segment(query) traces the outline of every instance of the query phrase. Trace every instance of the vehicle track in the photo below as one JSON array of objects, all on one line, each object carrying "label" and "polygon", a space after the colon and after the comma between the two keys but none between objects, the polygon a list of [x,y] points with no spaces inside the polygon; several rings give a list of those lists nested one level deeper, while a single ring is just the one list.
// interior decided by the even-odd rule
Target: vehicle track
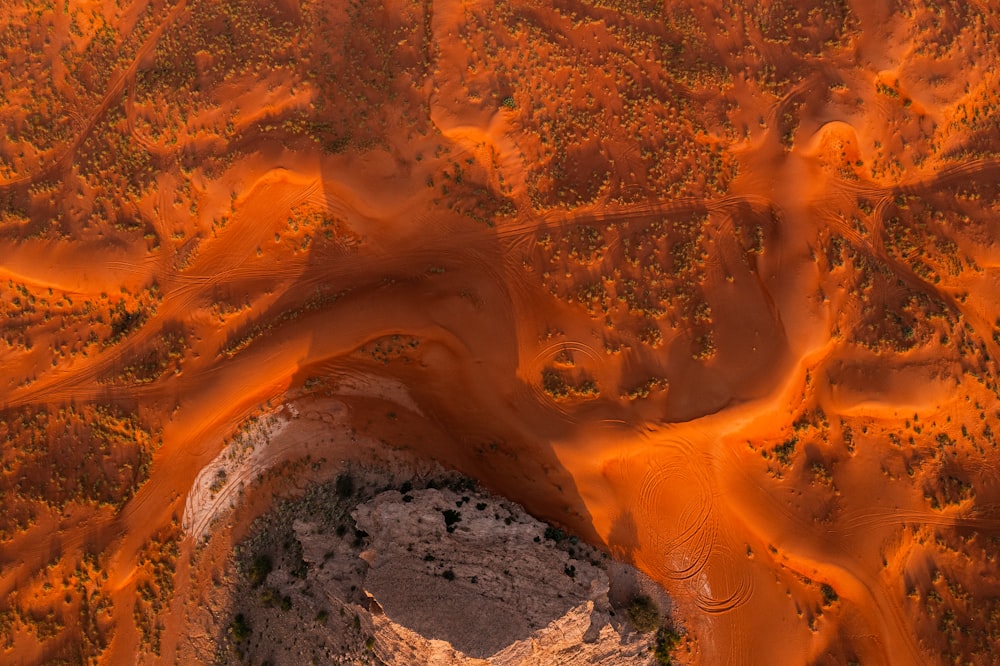
[{"label": "vehicle track", "polygon": [[129,66],[112,80],[101,101],[92,113],[85,125],[59,156],[34,174],[26,174],[17,178],[0,181],[0,192],[5,192],[20,186],[29,185],[44,179],[61,169],[66,167],[82,143],[98,124],[103,116],[117,100],[124,90],[129,80],[133,78],[139,64],[154,48],[164,30],[172,24],[186,8],[187,0],[179,0],[163,20],[153,29],[138,49]]},{"label": "vehicle track", "polygon": [[[713,614],[729,613],[741,607],[752,598],[755,587],[754,579],[745,566],[734,566],[734,562],[745,562],[745,558],[733,553],[725,541],[719,541],[711,554],[710,560],[706,566],[707,572],[718,573],[714,578],[721,580],[726,589],[719,594],[714,588],[710,594],[705,594],[700,587],[695,596],[696,603],[703,611]],[[713,588],[718,586],[720,582],[715,582]]]},{"label": "vehicle track", "polygon": [[[718,533],[718,518],[714,510],[714,493],[701,460],[704,455],[686,440],[670,437],[664,445],[656,446],[654,456],[639,485],[637,501],[634,511],[639,525],[646,526],[648,542],[653,545],[656,559],[648,565],[663,579],[679,581],[690,579],[702,572],[715,546]],[[662,532],[665,523],[671,527]]]}]

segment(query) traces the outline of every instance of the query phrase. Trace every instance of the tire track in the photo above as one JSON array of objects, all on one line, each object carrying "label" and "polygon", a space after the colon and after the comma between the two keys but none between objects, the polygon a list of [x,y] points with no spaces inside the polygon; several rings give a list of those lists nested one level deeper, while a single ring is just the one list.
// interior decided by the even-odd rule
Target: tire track
[{"label": "tire track", "polygon": [[35,173],[0,182],[0,193],[16,187],[31,184],[47,177],[66,166],[86,138],[93,130],[122,93],[128,83],[134,76],[141,61],[155,48],[160,36],[167,27],[171,26],[186,8],[187,0],[180,0],[163,20],[153,29],[139,48],[128,67],[116,76],[107,89],[101,101],[92,113],[86,124],[59,156]]}]

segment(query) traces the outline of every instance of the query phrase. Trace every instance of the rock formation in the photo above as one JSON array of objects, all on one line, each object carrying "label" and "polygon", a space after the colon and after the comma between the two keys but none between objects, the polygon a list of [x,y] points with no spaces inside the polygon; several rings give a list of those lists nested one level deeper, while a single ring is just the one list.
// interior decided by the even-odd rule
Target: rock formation
[{"label": "rock formation", "polygon": [[429,488],[404,497],[395,491],[384,492],[354,511],[358,528],[368,534],[371,542],[361,556],[369,565],[363,585],[372,602],[376,654],[388,664],[555,664],[647,663],[649,642],[612,621],[608,577],[595,560],[589,562],[581,552],[576,558],[545,537],[547,527],[505,500]]},{"label": "rock formation", "polygon": [[368,663],[392,666],[452,666],[584,664],[651,664],[654,635],[637,632],[628,620],[621,600],[652,590],[661,609],[666,610],[670,600],[638,571],[613,561],[599,551],[527,515],[518,504],[462,487],[413,489],[406,485],[403,492],[391,490],[344,498],[327,487],[278,508],[237,553],[238,578],[232,598],[231,624],[214,659],[219,663],[266,662],[272,665],[315,663]]}]

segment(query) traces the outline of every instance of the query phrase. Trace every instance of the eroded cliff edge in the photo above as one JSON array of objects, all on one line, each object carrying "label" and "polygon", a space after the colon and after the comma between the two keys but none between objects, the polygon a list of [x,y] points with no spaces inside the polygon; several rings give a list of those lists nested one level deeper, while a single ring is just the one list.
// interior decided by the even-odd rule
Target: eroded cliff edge
[{"label": "eroded cliff edge", "polygon": [[212,628],[191,644],[192,656],[222,664],[364,663],[394,665],[647,664],[664,663],[676,632],[669,626],[670,601],[658,586],[632,567],[613,561],[599,551],[528,515],[518,504],[482,492],[465,478],[407,481],[389,490],[372,479],[343,475],[334,482],[311,487],[298,499],[281,502],[257,521],[250,535],[235,549],[229,577],[219,583],[202,611]]}]

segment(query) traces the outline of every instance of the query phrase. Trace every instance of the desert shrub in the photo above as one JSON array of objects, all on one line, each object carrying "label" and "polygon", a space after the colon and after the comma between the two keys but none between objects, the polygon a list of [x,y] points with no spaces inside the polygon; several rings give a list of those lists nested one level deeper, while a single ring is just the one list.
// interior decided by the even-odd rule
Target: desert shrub
[{"label": "desert shrub", "polygon": [[267,587],[260,593],[260,600],[263,605],[268,608],[271,608],[275,605],[277,597],[277,591],[273,588]]},{"label": "desert shrub", "polygon": [[654,601],[649,597],[645,595],[638,595],[630,601],[627,610],[627,615],[633,627],[639,632],[646,633],[655,630],[660,626],[661,620],[660,612]]},{"label": "desert shrub", "polygon": [[266,579],[268,575],[273,569],[273,565],[270,557],[265,554],[259,554],[253,561],[249,574],[249,579],[253,588],[261,585]]},{"label": "desert shrub", "polygon": [[449,509],[443,511],[444,521],[448,532],[453,532],[455,528],[455,524],[461,521],[461,513],[458,511]]},{"label": "desert shrub", "polygon": [[229,628],[230,634],[235,642],[240,643],[247,639],[250,635],[251,629],[244,616],[241,612],[234,616]]},{"label": "desert shrub", "polygon": [[343,473],[338,475],[335,481],[335,489],[338,496],[345,499],[351,497],[355,491],[355,483],[353,477],[349,474]]},{"label": "desert shrub", "polygon": [[551,540],[556,542],[560,542],[566,538],[566,534],[563,530],[550,526],[546,527],[544,535],[545,539]]},{"label": "desert shrub", "polygon": [[545,370],[542,374],[542,382],[543,390],[549,395],[555,398],[566,398],[569,394],[569,388],[565,381],[557,372],[550,370]]},{"label": "desert shrub", "polygon": [[783,466],[787,466],[791,463],[792,455],[794,454],[798,441],[797,437],[792,437],[792,438],[775,447],[774,452],[777,459]]},{"label": "desert shrub", "polygon": [[674,630],[666,627],[660,627],[657,632],[656,639],[653,651],[656,662],[662,666],[670,666],[672,662],[671,654],[681,642],[681,635]]}]

